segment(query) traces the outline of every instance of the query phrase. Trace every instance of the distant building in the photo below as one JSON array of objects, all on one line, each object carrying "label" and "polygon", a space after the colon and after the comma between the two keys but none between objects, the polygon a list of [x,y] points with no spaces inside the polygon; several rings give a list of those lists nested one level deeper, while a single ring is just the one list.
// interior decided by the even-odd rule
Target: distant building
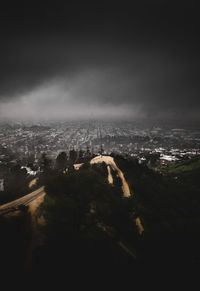
[{"label": "distant building", "polygon": [[4,179],[0,179],[0,191],[4,191]]}]

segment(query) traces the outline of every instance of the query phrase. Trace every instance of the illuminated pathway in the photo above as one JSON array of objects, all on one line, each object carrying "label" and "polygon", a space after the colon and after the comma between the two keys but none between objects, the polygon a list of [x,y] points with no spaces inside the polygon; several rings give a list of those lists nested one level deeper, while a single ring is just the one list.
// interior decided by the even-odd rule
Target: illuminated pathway
[{"label": "illuminated pathway", "polygon": [[[90,163],[93,164],[105,162],[107,164],[108,174],[108,182],[112,184],[113,184],[113,179],[111,174],[110,167],[115,171],[117,171],[118,176],[120,177],[122,182],[122,186],[123,196],[126,197],[130,197],[131,195],[129,186],[126,180],[125,180],[123,172],[118,168],[115,162],[113,157],[109,156],[97,156],[91,160]],[[141,221],[140,217],[137,217],[135,220],[136,225],[138,229],[139,234],[142,235],[144,228]]]},{"label": "illuminated pathway", "polygon": [[16,210],[21,206],[26,206],[32,202],[34,200],[41,196],[44,196],[45,194],[44,190],[44,186],[43,186],[38,189],[20,198],[5,204],[1,205],[0,208],[0,214],[4,214],[8,212]]},{"label": "illuminated pathway", "polygon": [[[38,207],[34,206],[39,204],[43,201],[45,194],[44,190],[44,186],[43,186],[38,189],[20,198],[0,206],[0,214],[4,214],[18,209],[22,205],[26,206],[36,199],[37,199],[37,203],[35,203],[32,205],[35,210]],[[130,197],[131,195],[130,191],[129,186],[125,178],[123,173],[118,167],[115,162],[113,157],[109,156],[104,156],[100,155],[102,156],[97,156],[93,158],[90,162],[90,164],[95,164],[104,162],[107,164],[108,176],[108,182],[113,185],[113,178],[111,172],[111,168],[115,171],[117,172],[118,177],[120,177],[122,182],[122,186],[123,196],[126,197]],[[135,221],[140,235],[142,234],[144,230],[143,226],[139,217],[137,217]],[[75,164],[74,167],[77,171],[83,164]],[[31,184],[30,182],[30,188],[37,181],[33,180]],[[37,198],[41,197],[41,199]]]},{"label": "illuminated pathway", "polygon": [[[115,171],[117,171],[118,176],[121,178],[122,184],[122,189],[124,197],[130,197],[131,194],[130,191],[128,184],[126,181],[122,172],[117,166],[115,162],[113,157],[109,156],[98,156],[94,158],[90,161],[90,165],[91,164],[101,163],[104,162],[109,166]],[[108,175],[109,173],[110,168],[108,171]],[[111,178],[109,175],[109,179]],[[111,181],[110,179],[109,183]]]}]

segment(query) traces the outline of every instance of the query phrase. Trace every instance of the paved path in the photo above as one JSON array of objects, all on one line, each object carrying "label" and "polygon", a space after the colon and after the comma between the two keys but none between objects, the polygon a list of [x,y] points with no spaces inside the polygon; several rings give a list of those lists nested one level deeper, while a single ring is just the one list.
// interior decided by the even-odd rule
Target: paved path
[{"label": "paved path", "polygon": [[19,207],[23,205],[23,206],[27,206],[29,203],[45,193],[44,190],[44,186],[43,186],[38,189],[20,198],[5,204],[1,205],[0,206],[0,214],[4,214],[10,211],[18,209]]}]

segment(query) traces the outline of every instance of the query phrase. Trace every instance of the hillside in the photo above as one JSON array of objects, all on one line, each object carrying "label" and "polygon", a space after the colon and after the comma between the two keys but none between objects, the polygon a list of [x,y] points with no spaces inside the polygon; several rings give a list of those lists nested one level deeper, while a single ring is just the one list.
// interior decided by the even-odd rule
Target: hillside
[{"label": "hillside", "polygon": [[[103,162],[93,163],[85,161],[75,167],[71,166],[66,169],[48,167],[39,177],[38,185],[44,185],[46,194],[44,201],[37,210],[38,219],[41,215],[46,223],[37,226],[43,240],[42,245],[36,245],[32,255],[31,270],[37,275],[43,272],[56,274],[63,273],[63,263],[65,272],[72,274],[101,274],[105,276],[112,273],[116,274],[120,272],[126,274],[138,271],[159,270],[160,266],[163,268],[192,267],[200,263],[200,216],[199,169],[195,166],[199,161],[173,166],[180,174],[172,172],[172,166],[163,175],[142,164],[138,164],[138,160],[115,155],[104,159],[107,163]],[[34,239],[30,231],[32,229],[30,215],[27,209],[21,209],[23,220],[21,228],[22,242],[26,236],[26,245]],[[15,228],[15,216],[9,219],[9,226],[11,230]],[[128,196],[124,195],[123,178],[130,192]],[[5,232],[5,219],[0,221]],[[7,243],[4,238],[4,248]]]},{"label": "hillside", "polygon": [[66,268],[70,269],[78,266],[79,272],[83,268],[86,261],[93,268],[90,268],[90,273],[94,267],[97,270],[115,268],[120,268],[121,264],[129,265],[133,267],[136,263],[136,256],[133,243],[139,235],[135,220],[134,211],[135,207],[133,198],[124,198],[120,182],[112,170],[113,184],[109,184],[107,177],[107,167],[105,163],[92,165],[85,163],[79,170],[69,169],[66,173],[55,171],[51,171],[43,177],[47,194],[44,202],[41,208],[47,223],[43,230],[47,239],[44,248],[40,251],[35,261],[39,260],[39,264],[41,267],[41,259],[45,267],[49,265],[49,257],[52,265],[60,265],[62,260],[66,260]]}]

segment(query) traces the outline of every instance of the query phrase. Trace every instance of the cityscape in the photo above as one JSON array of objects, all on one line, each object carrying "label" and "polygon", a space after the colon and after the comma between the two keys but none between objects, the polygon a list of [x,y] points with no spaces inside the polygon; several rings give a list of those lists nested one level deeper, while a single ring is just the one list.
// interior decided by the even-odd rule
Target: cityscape
[{"label": "cityscape", "polygon": [[[124,290],[135,286],[138,281],[141,290],[144,282],[154,289],[158,281],[160,290],[170,281],[170,289],[174,284],[174,276],[178,281],[178,289],[190,272],[195,275],[200,266],[200,93],[199,9],[197,4],[181,1],[136,1],[124,2],[94,1],[90,4],[85,1],[30,1],[3,2],[0,11],[1,44],[0,49],[0,240],[1,279],[6,279],[6,288],[11,281],[21,287],[24,283],[37,289],[44,284],[44,290],[52,289],[54,281],[57,290],[70,288],[74,290],[90,286],[94,289],[102,283],[102,291],[110,286],[114,289],[122,284]],[[190,280],[190,291],[194,281]]]},{"label": "cityscape", "polygon": [[145,162],[145,156],[149,154],[157,154],[160,160],[170,162],[192,157],[200,154],[200,130],[196,129],[175,128],[152,126],[148,127],[144,125],[136,125],[132,122],[75,121],[61,121],[63,122],[23,123],[17,122],[8,124],[1,124],[0,139],[0,164],[15,160],[9,153],[14,154],[21,163],[25,163],[23,166],[31,162],[37,164],[43,153],[47,154],[49,158],[56,158],[59,153],[63,151],[69,155],[70,150],[81,151],[86,155],[89,151],[91,155],[103,154],[108,156],[112,153],[123,155],[127,155],[138,158],[141,162]]}]

